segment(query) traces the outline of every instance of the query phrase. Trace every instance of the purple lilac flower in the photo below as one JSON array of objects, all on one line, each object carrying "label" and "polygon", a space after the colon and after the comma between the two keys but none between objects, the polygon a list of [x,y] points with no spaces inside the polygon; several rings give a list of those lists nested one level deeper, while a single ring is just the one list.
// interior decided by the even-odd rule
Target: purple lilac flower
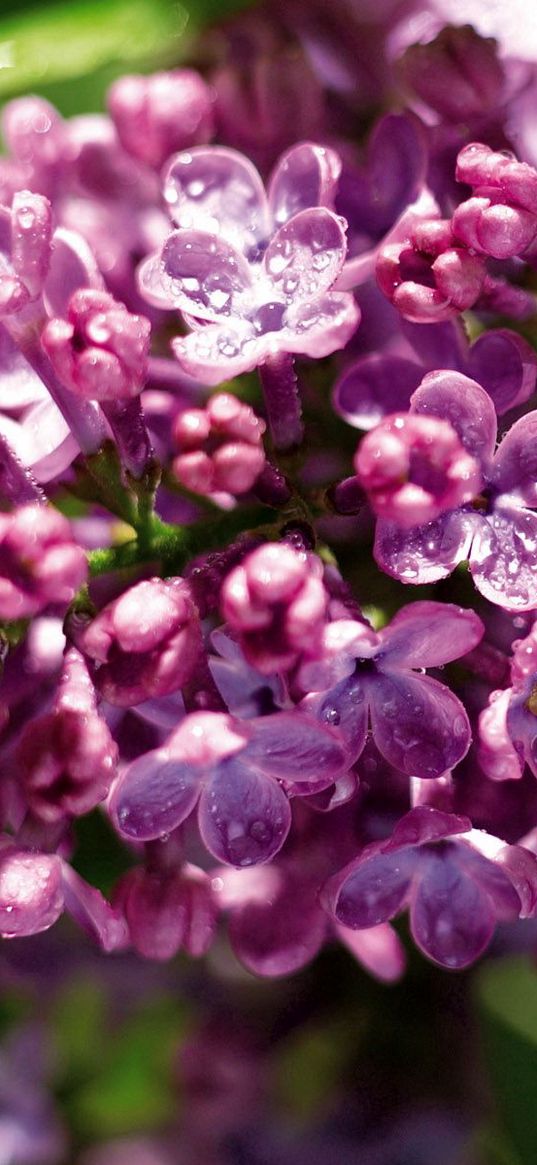
[{"label": "purple lilac flower", "polygon": [[423,601],[402,608],[387,627],[377,633],[365,625],[343,619],[327,625],[324,631],[322,652],[317,660],[304,663],[300,671],[300,682],[305,690],[319,694],[306,696],[302,706],[308,713],[333,726],[342,734],[354,760],[360,756],[366,743],[369,721],[374,741],[384,758],[399,772],[427,779],[440,777],[454,767],[467,752],[471,741],[470,725],[463,704],[447,686],[430,677],[416,674],[416,669],[441,666],[471,650],[482,637],[484,625],[474,612],[449,604]]},{"label": "purple lilac flower", "polygon": [[193,331],[186,337],[173,342],[174,351],[184,370],[210,386],[253,368],[281,352],[323,356],[344,345],[356,327],[360,316],[350,294],[331,290],[345,261],[346,245],[343,223],[329,208],[340,164],[334,152],[306,143],[289,151],[278,165],[270,181],[268,199],[256,169],[238,153],[224,148],[200,148],[176,157],[169,168],[164,189],[172,216],[180,229],[171,233],[161,251],[142,264],[139,281],[142,293],[153,306],[181,309]]},{"label": "purple lilac flower", "polygon": [[476,587],[490,601],[512,611],[530,610],[537,605],[537,515],[533,512],[537,502],[534,467],[537,430],[537,413],[531,411],[514,423],[495,453],[496,417],[492,401],[479,384],[457,373],[440,371],[426,376],[411,398],[411,414],[442,417],[449,420],[467,451],[481,463],[485,491],[473,504],[450,510],[432,522],[407,530],[382,519],[377,524],[374,554],[381,568],[403,582],[424,583],[447,577],[458,563],[467,559]]},{"label": "purple lilac flower", "polygon": [[308,794],[327,787],[346,764],[346,753],[337,735],[328,728],[294,712],[283,712],[243,722],[222,713],[201,712],[188,715],[161,748],[146,753],[127,767],[111,794],[110,811],[122,835],[135,840],[150,840],[167,835],[187,818],[198,802],[198,826],[204,845],[220,861],[240,867],[269,861],[281,848],[292,824],[288,794]]},{"label": "purple lilac flower", "polygon": [[441,513],[470,501],[479,492],[482,482],[479,464],[464,448],[450,423],[438,418],[396,414],[386,418],[363,438],[355,456],[355,466],[359,483],[366,493],[372,509],[379,517],[390,520],[402,528],[410,528],[439,517]]},{"label": "purple lilac flower", "polygon": [[489,944],[497,922],[518,917],[533,917],[537,906],[537,860],[532,853],[473,828],[470,819],[423,806],[412,810],[400,820],[390,838],[369,845],[338,874],[329,880],[323,892],[325,906],[341,924],[360,929],[378,925],[391,919],[408,906],[412,935],[418,947],[432,960],[452,969],[464,967],[473,962]]},{"label": "purple lilac flower", "polygon": [[286,670],[298,661],[302,653],[314,652],[324,623],[328,597],[323,584],[321,563],[315,556],[297,552],[284,544],[268,543],[254,551],[227,576],[221,592],[221,611],[229,626],[238,636],[247,661],[263,674]]},{"label": "purple lilac flower", "polygon": [[114,904],[124,915],[128,924],[130,938],[135,950],[146,957],[159,960],[171,959],[181,948],[193,957],[203,956],[211,946],[215,933],[217,914],[217,905],[209,876],[197,867],[186,864],[181,868],[174,868],[166,870],[135,868],[123,876],[115,891]]},{"label": "purple lilac flower", "polygon": [[123,148],[140,162],[159,169],[174,151],[207,142],[213,134],[213,93],[198,72],[189,68],[148,75],[125,75],[113,83],[107,94],[108,107]]},{"label": "purple lilac flower", "polygon": [[488,114],[502,103],[506,82],[506,73],[498,54],[497,42],[491,37],[480,36],[471,25],[460,27],[448,26],[442,29],[434,39],[426,43],[416,43],[408,47],[397,64],[398,73],[405,86],[409,87],[423,103],[438,114],[442,120],[455,123],[469,121]]},{"label": "purple lilac flower", "polygon": [[74,541],[68,521],[57,510],[37,504],[30,504],[20,507],[12,513],[0,515],[0,617],[9,621],[35,615],[50,604],[59,605],[65,609],[86,579],[87,567],[84,551]]},{"label": "purple lilac flower", "polygon": [[82,618],[75,615],[71,625],[71,632],[79,648],[90,662],[93,680],[99,692],[108,702],[121,707],[130,707],[148,699],[163,696],[178,690],[191,678],[201,650],[201,633],[198,613],[187,583],[181,578],[162,579],[153,578],[144,580],[130,587],[104,607],[93,619]]},{"label": "purple lilac flower", "polygon": [[265,465],[265,455],[261,438],[266,428],[265,422],[256,416],[252,408],[228,393],[218,393],[211,398],[204,409],[186,409],[177,415],[173,427],[173,440],[178,452],[172,463],[174,474],[183,485],[200,494],[209,494],[221,491],[237,494],[245,493],[252,487]]}]

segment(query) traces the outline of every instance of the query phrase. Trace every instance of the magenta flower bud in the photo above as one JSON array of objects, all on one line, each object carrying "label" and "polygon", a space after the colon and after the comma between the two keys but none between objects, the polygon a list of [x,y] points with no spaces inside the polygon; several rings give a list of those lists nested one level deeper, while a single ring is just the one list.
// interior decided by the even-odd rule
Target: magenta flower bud
[{"label": "magenta flower bud", "polygon": [[74,647],[66,655],[65,666],[54,707],[51,712],[34,720],[26,727],[19,745],[17,756],[22,782],[28,806],[38,818],[47,823],[59,822],[66,816],[79,816],[88,812],[107,796],[117,760],[118,751],[106,723],[97,713],[95,692],[85,662]]},{"label": "magenta flower bud", "polygon": [[87,565],[84,551],[73,541],[68,521],[56,510],[34,503],[20,507],[10,514],[0,514],[0,619],[13,620],[33,616],[50,604],[66,608],[87,577]]},{"label": "magenta flower bud", "polygon": [[500,781],[521,778],[523,771],[523,760],[517,753],[510,738],[507,726],[507,716],[513,689],[508,688],[492,692],[487,707],[480,713],[478,725],[479,741],[477,754],[481,768],[489,779]]},{"label": "magenta flower bud", "polygon": [[364,437],[355,456],[355,467],[360,484],[367,494],[372,508],[378,516],[389,519],[405,529],[436,519],[442,513],[472,500],[482,487],[482,478],[479,463],[463,446],[455,430],[449,422],[428,415],[394,414],[384,420]]},{"label": "magenta flower bud", "polygon": [[430,43],[410,45],[399,62],[399,70],[404,81],[422,102],[439,113],[443,120],[466,123],[473,118],[486,115],[500,103],[504,80],[504,70],[498,58],[496,41],[491,38],[483,38],[469,24],[462,27],[446,26]]},{"label": "magenta flower bud", "polygon": [[405,318],[416,323],[438,323],[452,318],[473,305],[481,294],[487,273],[483,258],[457,246],[449,223],[444,220],[424,220],[418,223],[410,222],[407,230],[402,227],[400,240],[386,245],[379,250],[376,267],[376,279],[381,290]]},{"label": "magenta flower bud", "polygon": [[234,494],[244,493],[251,488],[265,465],[265,456],[261,438],[266,428],[265,422],[258,418],[250,407],[228,393],[220,393],[209,400],[205,409],[187,409],[177,417],[173,429],[173,437],[180,451],[173,463],[174,472],[183,485],[196,492],[203,494],[225,491]]},{"label": "magenta flower bud", "polygon": [[65,123],[56,109],[46,100],[38,96],[30,95],[13,100],[6,105],[2,114],[2,134],[9,153],[22,167],[33,190],[51,196],[61,173],[66,144]]},{"label": "magenta flower bud", "polygon": [[474,188],[474,194],[493,197],[498,196],[494,200],[512,204],[537,215],[537,171],[530,165],[519,161],[509,152],[495,151],[481,143],[470,143],[461,150],[457,158],[456,179]]},{"label": "magenta flower bud", "polygon": [[152,871],[140,867],[129,871],[120,881],[115,898],[115,905],[121,908],[128,923],[131,941],[136,950],[145,957],[160,960],[170,959],[182,948],[195,958],[204,955],[212,944],[216,928],[217,910],[209,876],[195,866],[185,865],[182,870]]},{"label": "magenta flower bud", "polygon": [[94,664],[94,681],[101,695],[112,704],[129,707],[151,698],[166,695],[179,689],[189,680],[196,665],[201,648],[201,635],[199,617],[186,582],[180,578],[167,579],[153,578],[139,582],[110,603],[86,626],[74,632],[79,647]]},{"label": "magenta flower bud", "polygon": [[1,259],[0,284],[0,316],[15,314],[40,295],[50,265],[52,224],[50,202],[40,195],[22,189],[14,195],[11,209],[0,207],[0,253]]},{"label": "magenta flower bud", "polygon": [[75,292],[69,302],[67,319],[52,319],[45,327],[42,334],[42,344],[59,378],[78,396],[88,400],[109,401],[128,400],[141,392],[147,375],[147,365],[150,337],[150,323],[145,317],[131,314],[107,292],[84,288]]},{"label": "magenta flower bud", "polygon": [[26,851],[5,840],[0,847],[0,934],[5,938],[27,936],[46,930],[58,919],[64,908],[64,898],[62,884],[62,861],[57,855]]},{"label": "magenta flower bud", "polygon": [[213,134],[213,93],[201,76],[192,69],[180,69],[173,71],[156,73],[149,76],[137,75],[126,75],[114,82],[108,93],[108,106],[123,148],[140,162],[159,169],[173,152],[208,142]]},{"label": "magenta flower bud", "polygon": [[452,219],[454,233],[467,246],[498,259],[504,259],[523,254],[534,240],[537,234],[537,216],[529,211],[481,196],[468,199],[456,208]]},{"label": "magenta flower bud", "polygon": [[270,543],[258,548],[230,573],[223,586],[221,606],[223,615],[232,629],[239,633],[242,647],[247,658],[261,673],[266,674],[295,666],[302,653],[314,650],[322,630],[328,599],[322,580],[322,569],[320,561],[312,555],[298,553],[286,545]]}]

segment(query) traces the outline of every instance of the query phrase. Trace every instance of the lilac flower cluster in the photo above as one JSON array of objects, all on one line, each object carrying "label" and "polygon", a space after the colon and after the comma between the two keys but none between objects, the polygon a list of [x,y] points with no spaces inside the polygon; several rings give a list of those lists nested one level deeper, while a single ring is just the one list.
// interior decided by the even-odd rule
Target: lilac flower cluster
[{"label": "lilac flower cluster", "polygon": [[[519,126],[529,83],[524,66],[471,28],[447,27],[418,46],[376,27],[387,79],[376,95],[386,107],[357,146],[348,128],[371,117],[360,104],[362,56],[349,57],[345,83],[314,36],[282,15],[252,45],[252,97],[231,41],[204,77],[189,68],[115,81],[105,114],[66,119],[36,95],[12,101],[2,114],[6,155],[0,159],[0,725],[3,773],[0,795],[0,932],[5,938],[45,931],[65,909],[108,951],[128,946],[153,959],[204,955],[220,937],[223,918],[235,956],[255,974],[277,976],[299,970],[328,941],[339,940],[372,974],[388,982],[404,972],[405,948],[391,921],[407,909],[411,935],[423,954],[448,969],[468,966],[487,948],[499,923],[537,915],[537,819],[527,780],[537,774],[537,304],[537,158]],[[77,819],[91,812],[106,814],[131,863],[107,900],[76,872]],[[273,70],[278,36],[296,45]],[[344,29],[337,50],[347,61]],[[395,91],[401,113],[386,104]],[[266,102],[269,81],[279,101]]]}]

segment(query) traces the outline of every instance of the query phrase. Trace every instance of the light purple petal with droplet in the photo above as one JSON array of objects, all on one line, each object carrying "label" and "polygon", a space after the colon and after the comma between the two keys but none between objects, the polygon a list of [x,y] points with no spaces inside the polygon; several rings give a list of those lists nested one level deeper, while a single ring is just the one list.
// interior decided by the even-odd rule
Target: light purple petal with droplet
[{"label": "light purple petal with droplet", "polygon": [[176,308],[191,315],[197,319],[218,322],[230,315],[241,316],[252,294],[252,283],[249,265],[243,256],[227,241],[212,234],[196,230],[177,230],[169,235],[158,258],[154,256],[141,265],[139,276],[141,290],[153,304]]},{"label": "light purple petal with droplet", "polygon": [[120,833],[135,840],[151,840],[169,833],[185,820],[194,807],[199,795],[203,773],[200,768],[170,758],[168,751],[163,748],[146,753],[129,765],[114,788],[109,804],[110,813]]},{"label": "light purple petal with droplet", "polygon": [[198,379],[202,383],[209,386],[215,386],[244,372],[254,369],[267,355],[267,341],[256,337],[253,326],[249,322],[236,319],[224,324],[210,324],[172,342],[172,349],[182,369]]},{"label": "light purple petal with droplet", "polygon": [[415,854],[409,851],[393,855],[378,853],[360,858],[329,881],[323,891],[323,902],[340,924],[355,929],[372,927],[389,921],[403,909],[407,901],[416,860]]},{"label": "light purple petal with droplet", "polygon": [[347,763],[352,765],[360,756],[366,742],[368,725],[368,686],[357,676],[352,676],[338,684],[329,691],[307,696],[301,705],[309,716],[315,716],[323,723],[328,724],[341,735],[348,752]]},{"label": "light purple petal with droplet", "polygon": [[423,601],[410,604],[399,610],[385,630],[380,632],[381,646],[375,658],[379,667],[427,668],[439,666],[456,659],[467,653],[480,642],[484,632],[484,626],[480,618],[473,611],[450,604],[431,601]]},{"label": "light purple petal with droplet", "polygon": [[334,151],[309,142],[304,142],[290,148],[279,160],[272,175],[268,189],[268,200],[271,213],[277,226],[284,224],[293,216],[309,207],[324,206],[332,209],[337,182],[341,169],[341,162],[338,154]]},{"label": "light purple petal with droplet", "polygon": [[509,611],[527,611],[537,607],[537,515],[528,510],[509,505],[505,498],[492,514],[480,524],[473,542],[470,554],[470,569],[475,585],[485,598]]},{"label": "light purple petal with droplet", "polygon": [[523,505],[533,508],[537,507],[537,411],[532,411],[516,421],[504,437],[494,457],[491,478],[498,491],[519,498]]},{"label": "light purple petal with droplet", "polygon": [[290,306],[286,314],[287,326],[281,333],[280,343],[281,350],[310,356],[316,358],[322,358],[345,346],[357,327],[361,317],[359,308],[351,294],[331,292],[312,301]]},{"label": "light purple petal with droplet", "polygon": [[393,412],[407,411],[411,396],[421,381],[423,370],[417,363],[389,354],[371,353],[348,367],[336,383],[333,400],[335,411],[354,427],[364,430],[370,430],[385,416]]},{"label": "light purple petal with droplet", "polygon": [[326,934],[327,920],[320,908],[310,887],[303,888],[293,880],[286,880],[281,890],[265,902],[253,902],[232,913],[229,924],[230,941],[238,959],[254,974],[267,977],[275,977],[294,973],[313,959],[320,949]]},{"label": "light purple petal with droplet", "polygon": [[431,678],[402,673],[380,674],[370,681],[370,713],[373,737],[380,752],[400,772],[426,779],[439,777],[454,767],[467,752],[471,741],[471,730],[467,715],[461,702],[446,686]]},{"label": "light purple petal with droplet", "polygon": [[263,268],[274,289],[274,298],[282,298],[289,303],[315,300],[330,289],[341,269],[346,255],[346,241],[344,229],[338,217],[322,206],[301,211],[280,228],[270,241],[263,259]]},{"label": "light purple petal with droplet", "polygon": [[45,309],[50,317],[66,318],[70,298],[77,289],[86,287],[101,289],[104,285],[94,254],[85,239],[74,231],[62,229],[56,230],[53,237],[50,266],[43,290]]},{"label": "light purple petal with droplet", "polygon": [[30,404],[48,397],[45,387],[4,327],[0,327],[0,410],[18,410]]},{"label": "light purple petal with droplet", "polygon": [[336,733],[308,716],[292,712],[282,712],[248,721],[252,735],[241,755],[262,772],[274,778],[291,782],[298,781],[308,786],[312,792],[318,791],[319,787],[326,787],[345,766],[347,762],[346,752]]},{"label": "light purple petal with droplet", "polygon": [[237,151],[224,147],[197,147],[175,155],[170,161],[164,175],[164,195],[171,216],[177,227],[209,231],[218,234],[246,252],[269,235],[270,219],[265,191],[259,174],[250,161]]},{"label": "light purple petal with droplet", "polygon": [[471,829],[471,822],[468,817],[443,811],[427,805],[420,805],[412,809],[401,818],[395,827],[390,838],[385,842],[380,844],[383,852],[391,853],[410,846],[417,846],[445,839],[455,834],[464,833]]},{"label": "light purple petal with droplet", "polygon": [[403,583],[420,584],[434,582],[449,575],[457,564],[468,558],[474,532],[486,521],[481,514],[468,510],[455,510],[442,515],[435,521],[404,531],[394,523],[378,519],[376,526],[374,557],[380,568]]},{"label": "light purple petal with droplet", "polygon": [[469,374],[486,389],[493,400],[498,416],[528,399],[534,390],[537,371],[537,355],[527,342],[518,334],[507,329],[497,329],[483,332],[475,341],[469,350],[467,364]]},{"label": "light purple petal with droplet", "polygon": [[487,392],[476,382],[458,372],[442,370],[428,373],[411,398],[411,412],[439,417],[450,422],[467,451],[483,462],[488,463],[492,457],[496,439],[497,421],[494,406]]},{"label": "light purple petal with droplet", "polygon": [[410,907],[411,930],[416,943],[423,953],[441,965],[455,970],[473,963],[487,946],[493,934],[496,922],[495,912],[488,896],[473,879],[458,868],[456,849],[440,852],[431,851],[423,856],[419,882]]},{"label": "light purple petal with droplet", "polygon": [[221,762],[202,793],[199,804],[198,819],[201,837],[208,850],[219,860],[233,866],[244,867],[267,862],[279,851],[287,836],[291,823],[291,811],[288,799],[277,781],[258,772],[243,762],[244,752],[240,759],[233,756]]}]

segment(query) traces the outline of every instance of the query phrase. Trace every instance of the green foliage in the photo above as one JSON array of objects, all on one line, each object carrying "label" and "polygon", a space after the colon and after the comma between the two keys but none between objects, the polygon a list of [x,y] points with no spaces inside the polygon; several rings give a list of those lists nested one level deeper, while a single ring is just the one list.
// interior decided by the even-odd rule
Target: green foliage
[{"label": "green foliage", "polygon": [[518,957],[489,963],[480,970],[477,981],[478,1002],[487,1070],[494,1090],[496,1111],[506,1143],[502,1150],[505,1161],[512,1165],[534,1165],[537,1160],[537,1128],[536,1109],[537,1087],[537,970],[529,960]]}]

